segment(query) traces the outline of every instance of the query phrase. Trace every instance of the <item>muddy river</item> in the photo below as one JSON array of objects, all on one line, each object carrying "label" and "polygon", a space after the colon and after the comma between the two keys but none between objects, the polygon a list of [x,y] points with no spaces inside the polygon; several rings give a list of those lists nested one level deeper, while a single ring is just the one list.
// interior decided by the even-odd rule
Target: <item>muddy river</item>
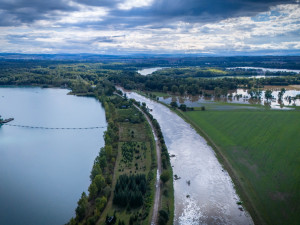
[{"label": "muddy river", "polygon": [[153,116],[157,119],[161,127],[170,155],[175,155],[175,157],[170,157],[174,175],[177,175],[181,179],[174,180],[175,210],[174,224],[182,224],[186,225],[199,224],[253,224],[253,221],[247,212],[237,204],[240,200],[237,194],[232,181],[229,175],[222,167],[218,161],[213,150],[201,136],[185,121],[163,105],[153,101],[133,92],[128,92],[127,96],[141,102],[145,102],[152,111]]}]

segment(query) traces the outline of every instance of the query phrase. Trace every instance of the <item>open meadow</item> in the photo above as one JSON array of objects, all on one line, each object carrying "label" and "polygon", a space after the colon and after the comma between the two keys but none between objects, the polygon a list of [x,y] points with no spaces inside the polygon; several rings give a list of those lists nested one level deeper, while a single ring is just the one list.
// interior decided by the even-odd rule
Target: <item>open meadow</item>
[{"label": "open meadow", "polygon": [[299,142],[300,138],[300,112],[296,110],[288,111],[277,110],[247,109],[239,109],[236,107],[231,110],[222,110],[192,111],[182,113],[186,120],[192,124],[202,135],[207,136],[217,147],[223,156],[231,166],[242,188],[246,193],[251,203],[259,214],[267,224],[299,224],[300,218],[300,210],[299,206],[300,198],[300,146]]}]

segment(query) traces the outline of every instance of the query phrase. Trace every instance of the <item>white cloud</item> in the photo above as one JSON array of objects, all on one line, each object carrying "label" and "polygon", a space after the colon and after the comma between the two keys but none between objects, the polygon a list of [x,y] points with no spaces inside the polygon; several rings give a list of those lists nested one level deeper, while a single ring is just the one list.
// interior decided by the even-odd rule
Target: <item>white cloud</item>
[{"label": "white cloud", "polygon": [[[170,53],[174,52],[183,53],[188,52],[199,53],[203,52],[242,51],[275,50],[300,50],[300,7],[295,5],[281,5],[271,9],[274,13],[267,12],[257,16],[257,18],[264,18],[268,15],[267,19],[258,20],[248,17],[243,17],[227,19],[216,23],[209,23],[205,24],[197,23],[175,22],[165,27],[153,29],[151,26],[142,26],[133,28],[121,29],[116,30],[109,27],[99,29],[86,26],[80,28],[80,23],[101,21],[103,17],[109,16],[109,11],[102,7],[94,7],[78,5],[78,12],[58,12],[52,16],[50,20],[41,20],[29,26],[11,27],[0,28],[0,51],[5,52],[17,52],[38,53],[42,52],[55,53],[61,53],[65,52],[76,53],[104,53],[108,54],[139,52]],[[151,3],[151,1],[140,1],[139,5],[133,0],[127,2],[123,9],[127,7],[137,7],[144,6]],[[70,24],[73,26],[67,26],[64,24]]]},{"label": "white cloud", "polygon": [[129,10],[133,8],[136,8],[150,6],[153,2],[153,0],[126,0],[125,2],[118,4],[118,8],[122,10]]}]

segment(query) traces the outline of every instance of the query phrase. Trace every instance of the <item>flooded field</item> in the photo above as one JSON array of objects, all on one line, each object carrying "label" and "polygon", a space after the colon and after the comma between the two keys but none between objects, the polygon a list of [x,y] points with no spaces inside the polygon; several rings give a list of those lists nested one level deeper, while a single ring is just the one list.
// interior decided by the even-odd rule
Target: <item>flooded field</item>
[{"label": "flooded field", "polygon": [[288,87],[290,88],[285,87],[286,91],[282,98],[282,102],[278,102],[278,94],[282,87],[266,87],[266,89],[271,89],[273,98],[272,100],[267,101],[264,96],[266,90],[262,90],[261,99],[259,100],[255,99],[251,99],[251,97],[247,89],[237,89],[236,91],[232,92],[225,97],[216,98],[212,96],[211,97],[197,96],[176,96],[160,97],[159,100],[169,105],[172,101],[176,101],[179,104],[185,104],[189,107],[200,107],[204,104],[212,104],[220,102],[234,103],[241,104],[249,104],[265,105],[270,107],[274,109],[286,109],[284,110],[292,109],[285,106],[300,106],[300,99],[293,99],[295,96],[300,94],[300,90],[296,87]]},{"label": "flooded field", "polygon": [[271,72],[285,72],[300,73],[300,70],[286,69],[277,69],[271,68],[255,67],[230,67],[232,68],[227,68],[228,70],[241,69],[250,70],[254,70],[261,71],[262,74],[266,74],[264,73],[268,71]]},{"label": "flooded field", "polygon": [[174,224],[190,225],[207,224],[254,224],[248,213],[242,207],[237,204],[240,200],[236,192],[232,181],[228,173],[222,167],[218,161],[213,150],[207,143],[192,127],[176,114],[163,105],[146,98],[134,92],[126,92],[127,96],[141,102],[145,102],[152,111],[152,115],[157,119],[161,127],[170,155],[172,155],[171,160],[174,176],[177,175],[179,179],[174,180],[175,209]]}]

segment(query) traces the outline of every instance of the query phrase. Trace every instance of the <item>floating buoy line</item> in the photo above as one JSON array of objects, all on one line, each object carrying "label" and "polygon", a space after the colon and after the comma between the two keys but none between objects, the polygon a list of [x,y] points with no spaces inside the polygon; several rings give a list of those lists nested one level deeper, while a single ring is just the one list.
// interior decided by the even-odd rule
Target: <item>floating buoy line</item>
[{"label": "floating buoy line", "polygon": [[35,126],[20,125],[16,124],[9,124],[5,123],[7,124],[1,124],[7,126],[20,127],[25,128],[38,129],[42,129],[59,130],[80,130],[84,129],[82,130],[94,129],[98,129],[107,128],[107,126],[103,126],[87,127],[76,127],[70,128],[54,127],[56,128],[52,127],[49,127]]}]

